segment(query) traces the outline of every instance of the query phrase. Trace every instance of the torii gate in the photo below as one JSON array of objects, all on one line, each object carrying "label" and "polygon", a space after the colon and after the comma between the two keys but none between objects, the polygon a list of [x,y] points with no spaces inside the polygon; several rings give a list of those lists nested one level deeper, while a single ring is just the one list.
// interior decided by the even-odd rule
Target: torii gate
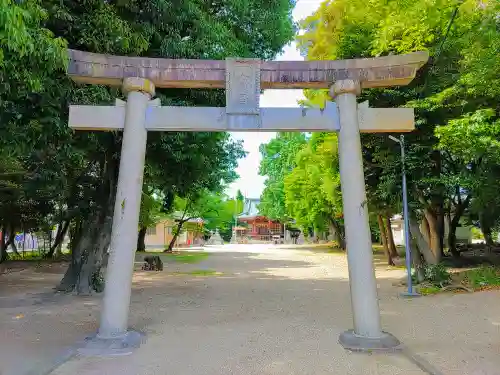
[{"label": "torii gate", "polygon": [[[348,262],[354,329],[341,333],[339,343],[350,350],[376,350],[393,349],[401,343],[391,334],[382,331],[381,326],[365,190],[360,138],[359,132],[407,132],[414,129],[414,114],[412,108],[382,109],[369,108],[367,102],[358,105],[356,98],[363,88],[383,87],[407,85],[415,76],[417,71],[428,59],[427,52],[416,52],[407,55],[337,61],[261,61],[256,59],[196,60],[180,60],[134,57],[109,56],[70,50],[69,76],[77,82],[121,86],[127,97],[127,102],[117,100],[115,106],[70,106],[69,126],[78,130],[124,130],[109,257],[99,331],[91,344],[91,351],[126,352],[138,343],[139,336],[127,330],[131,290],[146,147],[147,131],[339,131],[339,154]],[[259,108],[260,89],[307,89],[329,88],[335,103],[327,103],[325,110],[293,108]],[[162,107],[158,99],[153,100],[155,88],[226,88],[226,107]]]}]

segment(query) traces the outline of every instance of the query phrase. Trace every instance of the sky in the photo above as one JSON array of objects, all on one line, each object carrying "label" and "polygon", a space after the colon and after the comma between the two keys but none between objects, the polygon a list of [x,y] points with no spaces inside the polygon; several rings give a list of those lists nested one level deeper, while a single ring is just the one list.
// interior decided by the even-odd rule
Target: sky
[{"label": "sky", "polygon": [[[259,176],[258,171],[261,158],[259,150],[260,144],[269,142],[277,134],[272,132],[235,132],[231,133],[232,139],[243,140],[243,145],[248,154],[244,159],[240,159],[236,171],[240,178],[229,186],[226,192],[230,197],[234,196],[238,190],[241,190],[245,197],[252,198],[259,198],[264,188],[265,177]],[[298,100],[303,99],[303,90],[265,90],[260,99],[260,107],[298,107]],[[322,0],[298,0],[297,4],[292,15],[296,22],[306,17],[315,11],[319,6]],[[293,41],[291,44],[286,46],[276,60],[303,60]]]}]

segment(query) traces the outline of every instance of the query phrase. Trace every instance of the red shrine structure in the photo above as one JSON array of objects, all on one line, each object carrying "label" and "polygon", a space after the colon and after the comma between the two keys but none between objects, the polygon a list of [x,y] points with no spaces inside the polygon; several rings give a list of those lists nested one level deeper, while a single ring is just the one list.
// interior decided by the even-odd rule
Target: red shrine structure
[{"label": "red shrine structure", "polygon": [[260,199],[252,198],[246,198],[244,204],[243,212],[237,217],[238,225],[235,229],[236,230],[237,242],[241,243],[278,242],[282,242],[284,239],[284,225],[277,221],[274,221],[260,214],[258,208],[258,204],[260,203]]}]

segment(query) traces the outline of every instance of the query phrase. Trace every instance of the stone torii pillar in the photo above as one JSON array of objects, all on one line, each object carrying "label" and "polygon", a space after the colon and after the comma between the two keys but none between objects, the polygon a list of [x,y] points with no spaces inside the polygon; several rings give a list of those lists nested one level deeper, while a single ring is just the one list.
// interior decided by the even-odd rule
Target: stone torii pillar
[{"label": "stone torii pillar", "polygon": [[[346,348],[353,350],[383,350],[396,348],[400,343],[395,337],[382,331],[381,327],[367,208],[360,139],[360,132],[398,132],[411,131],[414,127],[414,117],[412,108],[383,109],[369,108],[367,102],[358,104],[356,98],[362,88],[399,86],[408,84],[415,76],[417,71],[428,59],[427,53],[414,53],[406,55],[339,61],[263,62],[253,59],[229,59],[225,61],[152,59],[101,55],[71,50],[70,55],[69,75],[77,82],[113,85],[122,84],[128,96],[127,103],[119,102],[114,106],[71,106],[69,123],[72,128],[82,130],[124,130],[118,189],[115,207],[110,259],[108,265],[101,323],[97,337],[89,343],[90,350],[122,354],[138,343],[140,337],[132,332],[127,332],[127,323],[143,173],[147,131],[339,131],[339,152],[354,329],[342,333],[338,341]],[[328,88],[336,103],[327,103],[325,110],[292,108],[259,108],[259,96],[261,88]],[[150,101],[155,87],[226,88],[226,107],[161,107],[158,100]]]},{"label": "stone torii pillar", "polygon": [[84,346],[78,350],[81,354],[92,355],[118,355],[129,354],[133,348],[138,347],[142,339],[140,332],[128,331],[128,318],[132,284],[133,270],[135,259],[135,245],[137,241],[147,137],[146,118],[148,107],[154,106],[159,103],[150,100],[155,93],[155,85],[147,79],[132,77],[123,80],[122,89],[127,97],[126,103],[116,100],[124,108],[122,119],[124,127],[117,188],[115,201],[109,257],[106,273],[104,295],[102,302],[99,330],[95,336],[87,340]]},{"label": "stone torii pillar", "polygon": [[123,83],[122,90],[127,96],[121,155],[112,229],[112,233],[100,325],[98,337],[106,339],[119,337],[127,333],[128,315],[132,283],[132,272],[126,272],[135,261],[135,251],[124,251],[120,249],[128,249],[131,244],[137,243],[139,219],[147,138],[146,121],[146,114],[151,98],[155,93],[155,87],[151,81],[141,78],[126,78]]},{"label": "stone torii pillar", "polygon": [[354,328],[341,334],[339,341],[344,347],[354,350],[376,350],[391,349],[399,345],[399,341],[393,336],[382,331],[381,326],[375,274],[373,263],[373,253],[366,195],[358,118],[358,106],[356,98],[361,92],[360,82],[353,80],[342,80],[337,82],[330,88],[330,95],[337,102],[340,117],[339,152],[340,173],[347,251],[352,310],[353,314]]}]

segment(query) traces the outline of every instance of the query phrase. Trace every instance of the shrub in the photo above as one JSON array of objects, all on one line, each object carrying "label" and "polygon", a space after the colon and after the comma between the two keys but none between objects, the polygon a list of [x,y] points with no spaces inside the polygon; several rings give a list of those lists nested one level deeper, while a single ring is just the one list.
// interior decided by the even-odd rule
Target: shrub
[{"label": "shrub", "polygon": [[[433,285],[437,287],[442,287],[450,284],[451,280],[451,276],[445,266],[441,264],[436,265],[426,265],[421,268],[420,271],[423,275],[423,280],[420,280],[420,282],[426,282]],[[416,270],[413,270],[412,275],[412,281],[418,285],[419,281],[417,277]]]},{"label": "shrub", "polygon": [[442,287],[451,283],[451,276],[445,266],[441,264],[435,265],[426,265],[424,268],[424,279],[435,286],[439,286]]},{"label": "shrub", "polygon": [[103,274],[100,268],[99,268],[92,274],[91,279],[91,285],[92,289],[99,293],[103,292],[104,290],[105,283],[105,279]]},{"label": "shrub", "polygon": [[473,227],[471,228],[472,238],[475,239],[484,239],[483,233],[482,232],[479,228]]}]

